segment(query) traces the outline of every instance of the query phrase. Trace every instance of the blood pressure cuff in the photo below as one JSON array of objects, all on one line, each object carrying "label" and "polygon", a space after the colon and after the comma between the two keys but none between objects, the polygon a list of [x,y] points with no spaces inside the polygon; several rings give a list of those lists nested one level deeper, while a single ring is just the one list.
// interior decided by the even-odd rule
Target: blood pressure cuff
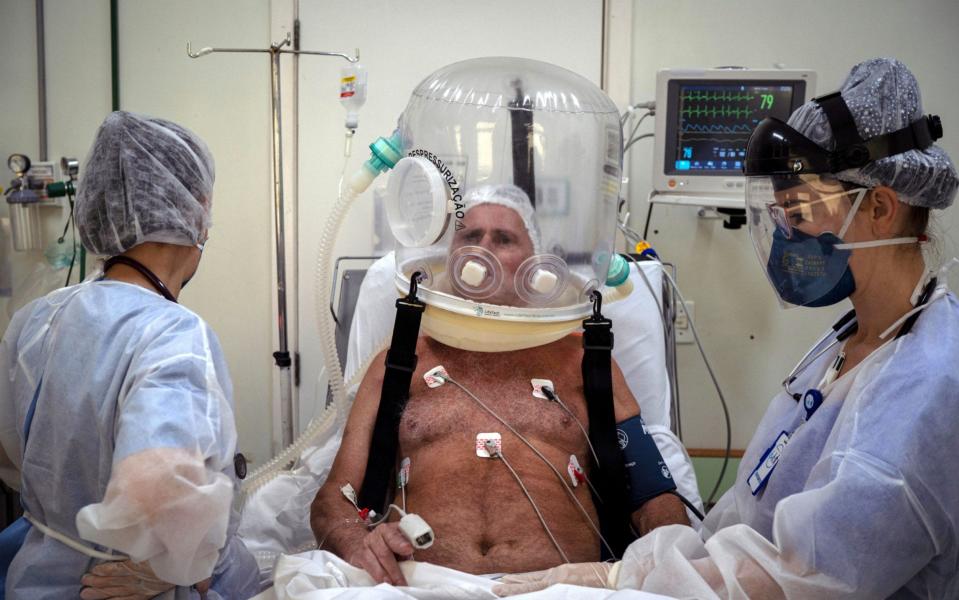
[{"label": "blood pressure cuff", "polygon": [[658,449],[654,440],[647,430],[641,416],[638,415],[617,424],[617,435],[629,484],[629,509],[631,513],[638,509],[647,501],[658,495],[676,490],[677,488],[670,471]]}]

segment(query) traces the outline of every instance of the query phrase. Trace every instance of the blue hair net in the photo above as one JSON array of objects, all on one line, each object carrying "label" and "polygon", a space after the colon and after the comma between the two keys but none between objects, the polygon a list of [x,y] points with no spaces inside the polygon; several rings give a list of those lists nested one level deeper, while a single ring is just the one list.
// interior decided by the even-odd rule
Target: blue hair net
[{"label": "blue hair net", "polygon": [[[903,128],[923,115],[920,91],[916,79],[906,66],[897,60],[889,58],[877,58],[860,63],[853,68],[839,90],[852,114],[861,138],[868,139]],[[912,150],[877,160],[859,169],[851,169],[835,174],[840,179],[868,187],[883,185],[897,191],[900,201],[914,206],[943,209],[953,204],[959,184],[956,168],[947,153],[939,146],[933,145],[923,150]],[[790,117],[788,124],[829,151],[836,146],[828,120],[819,105],[808,101]]]},{"label": "blue hair net", "polygon": [[75,209],[76,225],[84,245],[90,252],[100,255],[118,255],[143,242],[159,242],[191,246],[200,242],[204,231],[211,226],[210,213],[214,175],[214,161],[205,143],[192,132],[170,121],[119,111],[110,114],[99,128],[84,167],[84,173],[79,185]]}]

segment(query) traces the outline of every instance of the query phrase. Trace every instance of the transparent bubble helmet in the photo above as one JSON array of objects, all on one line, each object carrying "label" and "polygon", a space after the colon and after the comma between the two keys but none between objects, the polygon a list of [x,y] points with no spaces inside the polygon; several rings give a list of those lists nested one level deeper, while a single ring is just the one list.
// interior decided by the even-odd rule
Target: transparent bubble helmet
[{"label": "transparent bubble helmet", "polygon": [[589,292],[603,287],[614,242],[616,212],[622,173],[622,137],[617,108],[599,87],[578,74],[548,63],[518,58],[483,58],[458,62],[436,71],[416,87],[398,123],[406,157],[391,174],[387,190],[391,226],[398,235],[396,286],[406,293],[412,273],[422,273],[419,295],[427,304],[463,315],[504,320],[561,322],[586,317],[590,310]]}]

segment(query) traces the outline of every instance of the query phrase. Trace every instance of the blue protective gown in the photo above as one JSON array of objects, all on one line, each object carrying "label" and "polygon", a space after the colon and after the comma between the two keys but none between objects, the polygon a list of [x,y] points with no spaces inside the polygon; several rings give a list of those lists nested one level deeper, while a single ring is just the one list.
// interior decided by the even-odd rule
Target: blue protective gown
[{"label": "blue protective gown", "polygon": [[[889,342],[824,389],[823,405],[805,423],[803,406],[784,392],[776,395],[744,454],[735,483],[706,518],[701,538],[689,528],[674,526],[657,529],[631,545],[624,557],[617,586],[684,597],[711,598],[959,598],[959,479],[956,468],[959,446],[959,303],[951,292],[941,296],[924,309],[909,334]],[[791,436],[765,488],[754,496],[746,480],[783,430]],[[800,374],[790,388],[801,393],[818,386],[840,349],[836,345]],[[813,355],[836,337],[832,333],[814,350]]]},{"label": "blue protective gown", "polygon": [[[23,505],[36,519],[57,531],[79,541],[75,518],[82,507],[102,501],[114,466],[124,458],[146,448],[183,448],[201,453],[208,472],[235,479],[233,463],[236,436],[232,408],[232,387],[217,337],[197,315],[145,288],[120,282],[100,280],[58,290],[26,306],[14,316],[0,346],[0,443],[13,464],[20,469]],[[6,584],[7,598],[78,598],[81,576],[98,562],[42,534],[34,526],[11,565]],[[234,534],[237,521],[235,511],[229,517],[227,536],[214,570],[210,598],[242,599],[257,594],[257,568],[253,558]],[[25,452],[22,432],[28,408],[39,382],[43,380]],[[178,586],[175,598],[199,598],[195,590]]]}]

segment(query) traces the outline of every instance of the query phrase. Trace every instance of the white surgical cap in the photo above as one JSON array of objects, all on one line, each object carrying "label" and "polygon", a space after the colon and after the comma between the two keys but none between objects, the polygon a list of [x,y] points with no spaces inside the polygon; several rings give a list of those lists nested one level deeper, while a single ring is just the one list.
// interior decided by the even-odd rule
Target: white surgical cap
[{"label": "white surgical cap", "polygon": [[[906,66],[897,60],[889,58],[877,58],[860,63],[853,68],[840,89],[841,95],[853,116],[860,136],[865,140],[901,129],[923,116],[920,92],[916,79]],[[923,150],[912,150],[874,161],[859,169],[851,169],[835,174],[840,179],[867,187],[888,186],[897,192],[901,201],[914,206],[943,209],[953,203],[959,183],[956,168],[947,153],[939,146],[933,145]],[[827,118],[816,102],[807,102],[790,117],[788,124],[807,137],[830,151],[836,146]]]},{"label": "white surgical cap", "polygon": [[491,204],[503,206],[514,210],[521,218],[527,231],[535,253],[540,253],[540,235],[535,222],[533,206],[527,194],[520,187],[510,184],[489,184],[472,188],[464,196],[465,211],[468,212],[473,208],[482,204]]},{"label": "white surgical cap", "polygon": [[91,253],[110,256],[120,254],[143,242],[158,242],[191,246],[200,242],[202,234],[211,225],[210,214],[214,176],[214,161],[205,143],[192,132],[170,121],[121,111],[110,114],[99,128],[84,167],[84,173],[79,185],[75,209],[76,225],[84,245]]}]

